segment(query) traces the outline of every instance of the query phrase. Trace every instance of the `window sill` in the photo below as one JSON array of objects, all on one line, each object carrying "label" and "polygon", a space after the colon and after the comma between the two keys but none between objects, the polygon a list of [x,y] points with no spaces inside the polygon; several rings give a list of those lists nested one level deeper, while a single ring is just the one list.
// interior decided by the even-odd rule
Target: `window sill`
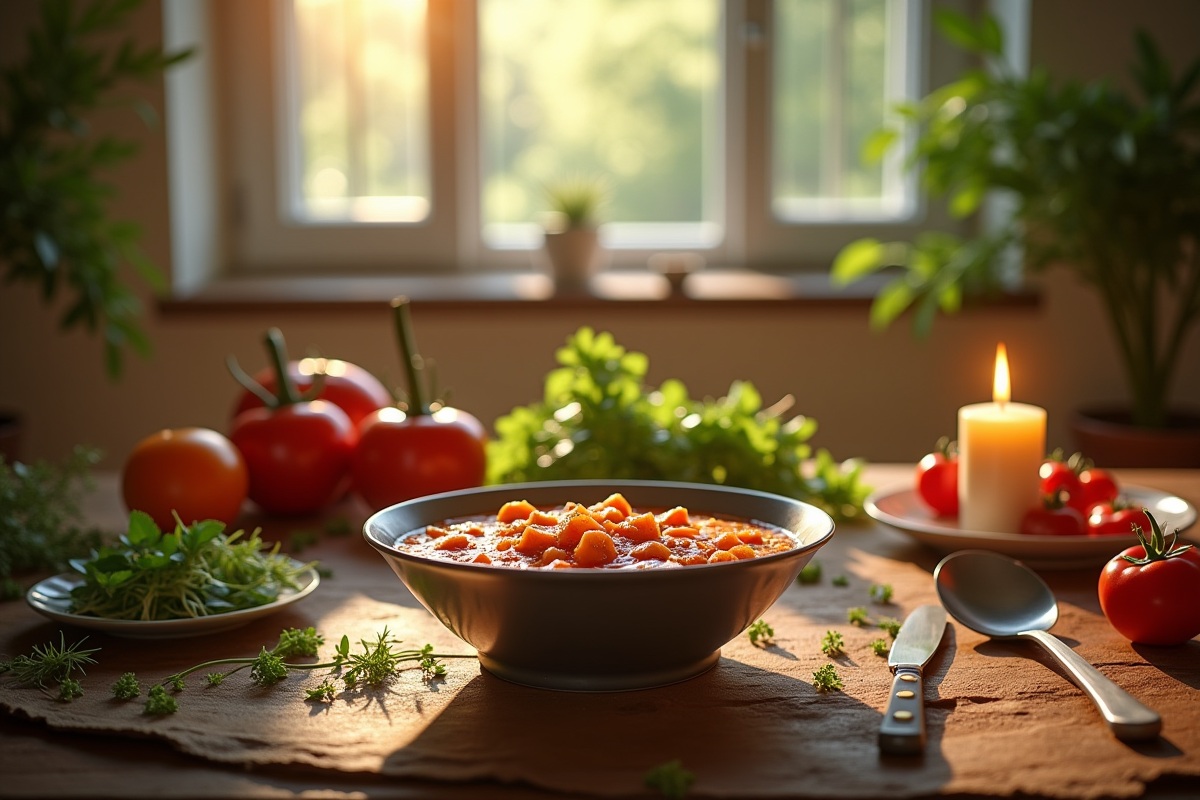
[{"label": "window sill", "polygon": [[[832,288],[827,273],[771,274],[756,271],[710,269],[687,275],[676,291],[664,275],[645,271],[603,271],[592,278],[586,291],[556,294],[553,282],[546,274],[531,272],[478,273],[447,276],[255,276],[220,279],[187,296],[160,299],[157,310],[164,316],[295,311],[355,312],[378,307],[403,294],[426,309],[465,310],[531,308],[611,308],[615,306],[696,309],[745,307],[760,310],[771,308],[792,310],[804,308],[865,310],[887,278],[877,276],[845,288]],[[981,303],[989,307],[1034,309],[1041,305],[1040,293],[1029,288]]]}]

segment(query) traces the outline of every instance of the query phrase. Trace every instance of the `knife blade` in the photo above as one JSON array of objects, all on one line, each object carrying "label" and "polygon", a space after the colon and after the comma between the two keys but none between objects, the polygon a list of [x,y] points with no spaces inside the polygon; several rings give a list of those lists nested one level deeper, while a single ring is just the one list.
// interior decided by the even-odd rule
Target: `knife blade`
[{"label": "knife blade", "polygon": [[914,610],[904,622],[889,654],[888,665],[895,674],[887,708],[880,727],[879,746],[883,753],[894,755],[911,755],[923,752],[926,740],[922,671],[937,649],[943,637],[947,620],[946,611],[939,605],[924,605]]}]

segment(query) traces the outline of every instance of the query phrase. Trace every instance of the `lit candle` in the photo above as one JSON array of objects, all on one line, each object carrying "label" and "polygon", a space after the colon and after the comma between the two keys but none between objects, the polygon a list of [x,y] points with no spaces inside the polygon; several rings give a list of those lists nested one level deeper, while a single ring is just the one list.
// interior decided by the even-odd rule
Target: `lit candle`
[{"label": "lit candle", "polygon": [[1039,502],[1039,468],[1045,454],[1046,411],[1038,406],[1009,402],[1011,395],[1010,381],[1005,345],[998,344],[992,403],[973,404],[960,408],[958,422],[960,527],[965,530],[1016,533],[1023,514]]}]

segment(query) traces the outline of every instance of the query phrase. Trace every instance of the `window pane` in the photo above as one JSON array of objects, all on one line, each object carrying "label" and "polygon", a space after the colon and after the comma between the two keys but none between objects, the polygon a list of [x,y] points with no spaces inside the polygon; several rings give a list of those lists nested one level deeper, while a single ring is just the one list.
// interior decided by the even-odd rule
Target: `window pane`
[{"label": "window pane", "polygon": [[479,0],[479,81],[481,132],[481,207],[485,241],[494,246],[529,246],[537,242],[536,220],[547,208],[545,186],[571,178],[604,176],[613,191],[602,216],[610,225],[609,246],[650,246],[662,242],[700,245],[719,237],[721,160],[718,121],[721,78],[720,0]]},{"label": "window pane", "polygon": [[908,95],[909,59],[905,49],[909,10],[906,0],[777,0],[775,7],[772,114],[772,208],[777,218],[795,221],[899,216],[907,211],[908,194],[896,156],[868,166],[862,162],[862,148],[871,134],[889,122],[888,108]]},{"label": "window pane", "polygon": [[294,142],[291,213],[303,221],[416,222],[429,216],[430,203],[428,64],[426,54],[426,0],[293,0],[294,45],[293,80],[298,141]]}]

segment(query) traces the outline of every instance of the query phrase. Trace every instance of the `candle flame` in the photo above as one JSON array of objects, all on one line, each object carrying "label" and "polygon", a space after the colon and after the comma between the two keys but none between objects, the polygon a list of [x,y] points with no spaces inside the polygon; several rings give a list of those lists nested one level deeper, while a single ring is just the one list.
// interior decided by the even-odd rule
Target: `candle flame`
[{"label": "candle flame", "polygon": [[1010,401],[1011,395],[1010,375],[1006,350],[1004,343],[999,343],[997,347],[993,391],[993,399],[995,403],[1004,404]]}]

